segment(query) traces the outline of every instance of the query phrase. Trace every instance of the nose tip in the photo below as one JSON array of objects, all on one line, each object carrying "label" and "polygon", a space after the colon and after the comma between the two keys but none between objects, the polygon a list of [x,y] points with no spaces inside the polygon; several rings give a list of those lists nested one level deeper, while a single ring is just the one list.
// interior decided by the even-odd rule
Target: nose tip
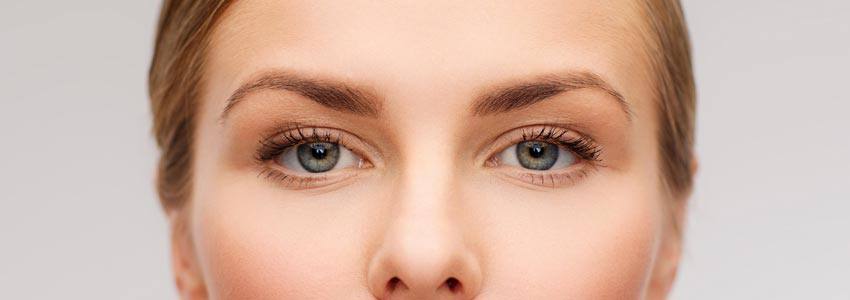
[{"label": "nose tip", "polygon": [[[452,168],[430,162],[439,160],[423,158],[409,162],[389,197],[393,201],[380,213],[381,219],[380,234],[373,235],[376,240],[369,245],[376,245],[368,262],[367,279],[369,288],[374,296],[380,299],[471,299],[478,295],[482,280],[481,267],[475,241],[465,239],[473,229],[465,220],[463,202],[466,198],[463,189],[455,185]],[[420,149],[441,149],[436,146],[424,145]]]},{"label": "nose tip", "polygon": [[409,234],[402,236],[397,236],[387,241],[373,257],[368,276],[370,288],[374,296],[380,299],[472,299],[478,292],[481,279],[480,269],[473,254],[465,249],[457,237],[429,234]]},{"label": "nose tip", "polygon": [[370,287],[374,295],[382,300],[395,299],[472,299],[476,294],[480,284],[480,276],[478,268],[472,261],[472,257],[463,257],[462,253],[455,253],[450,256],[442,256],[442,260],[432,258],[441,256],[431,251],[431,260],[421,254],[410,254],[406,255],[397,253],[383,253],[370,271]]}]

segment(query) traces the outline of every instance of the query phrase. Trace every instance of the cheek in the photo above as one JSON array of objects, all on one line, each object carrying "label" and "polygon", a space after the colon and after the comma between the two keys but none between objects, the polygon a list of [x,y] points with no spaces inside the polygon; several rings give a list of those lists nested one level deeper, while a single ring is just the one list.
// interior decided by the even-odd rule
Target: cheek
[{"label": "cheek", "polygon": [[359,247],[365,237],[356,231],[370,221],[362,219],[365,208],[351,204],[356,202],[339,197],[318,197],[282,195],[279,188],[257,177],[257,173],[233,170],[228,164],[220,162],[220,140],[208,131],[211,126],[201,126],[199,137],[199,148],[206,151],[197,151],[190,206],[190,231],[202,278],[212,299],[301,299],[314,298],[339,299],[368,291],[362,288],[359,265],[363,255]]},{"label": "cheek", "polygon": [[[243,179],[219,180],[213,186],[198,182],[193,215],[193,237],[198,258],[208,290],[213,299],[305,299],[310,298],[339,299],[352,296],[351,291],[365,291],[362,287],[359,268],[362,254],[356,245],[361,244],[362,235],[355,231],[364,221],[356,217],[356,213],[347,215],[339,214],[341,199],[287,199],[267,187],[261,187],[256,182],[256,177]],[[346,207],[354,212],[358,207]],[[338,245],[352,245],[342,248]]]},{"label": "cheek", "polygon": [[[482,234],[490,241],[489,282],[485,284],[493,287],[488,296],[551,299],[559,298],[582,299],[639,299],[644,293],[656,254],[662,226],[660,199],[656,190],[644,188],[652,183],[629,183],[625,178],[619,185],[610,181],[604,186],[589,186],[577,187],[569,192],[546,198],[529,195],[516,195],[508,191],[492,195],[487,214],[502,220],[489,222],[491,226]],[[521,205],[510,199],[530,199]]]}]

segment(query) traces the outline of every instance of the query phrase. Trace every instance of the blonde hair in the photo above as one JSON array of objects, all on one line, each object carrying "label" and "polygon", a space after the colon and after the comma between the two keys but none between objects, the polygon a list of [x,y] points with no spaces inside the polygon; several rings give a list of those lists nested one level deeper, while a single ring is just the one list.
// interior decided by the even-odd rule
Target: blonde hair
[{"label": "blonde hair", "polygon": [[[153,130],[160,152],[157,174],[157,187],[161,203],[165,209],[179,208],[189,199],[192,180],[192,160],[196,110],[203,79],[205,53],[213,27],[232,1],[228,0],[165,0],[162,6],[155,43],[154,53],[149,72],[149,93],[153,116]],[[642,8],[648,22],[649,56],[655,77],[659,119],[659,154],[662,159],[662,173],[665,184],[674,195],[689,192],[692,181],[690,167],[694,137],[695,99],[695,90],[691,64],[689,39],[680,3],[676,0],[644,0]]]},{"label": "blonde hair", "polygon": [[692,67],[690,40],[681,5],[678,0],[643,0],[642,10],[648,25],[648,33],[646,37],[649,41],[647,49],[651,67],[654,75],[659,128],[658,132],[663,179],[672,196],[678,198],[690,192],[693,180],[692,169],[693,151],[695,136],[696,93]]},{"label": "blonde hair", "polygon": [[232,1],[226,0],[165,0],[162,6],[156,34],[154,53],[149,71],[149,92],[153,118],[153,132],[160,151],[160,157],[157,172],[157,188],[162,205],[167,209],[179,207],[189,198],[192,178],[192,160],[196,107],[202,85],[206,48],[213,26]]}]

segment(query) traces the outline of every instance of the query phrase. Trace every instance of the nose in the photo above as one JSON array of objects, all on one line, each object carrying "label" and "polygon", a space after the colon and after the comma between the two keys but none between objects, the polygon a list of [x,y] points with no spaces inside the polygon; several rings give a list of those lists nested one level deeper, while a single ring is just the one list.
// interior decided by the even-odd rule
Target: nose
[{"label": "nose", "polygon": [[391,216],[379,246],[369,261],[368,284],[373,295],[380,299],[472,299],[478,294],[482,280],[481,269],[476,256],[463,237],[463,230],[457,218],[461,216],[457,211],[458,205],[452,203],[453,197],[446,180],[449,176],[435,176],[444,179],[429,180],[422,172],[415,180],[410,180],[394,193],[394,205],[389,214]]}]

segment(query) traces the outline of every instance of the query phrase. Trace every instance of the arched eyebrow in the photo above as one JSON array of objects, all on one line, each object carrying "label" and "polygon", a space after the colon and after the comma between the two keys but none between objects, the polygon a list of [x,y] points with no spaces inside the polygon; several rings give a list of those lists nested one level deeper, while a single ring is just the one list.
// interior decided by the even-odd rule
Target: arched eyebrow
[{"label": "arched eyebrow", "polygon": [[[224,120],[229,112],[249,94],[264,90],[285,90],[295,92],[323,106],[339,111],[375,118],[380,114],[382,103],[379,97],[365,89],[356,87],[339,81],[312,78],[285,71],[265,72],[240,86],[226,101],[226,105],[219,120]],[[471,106],[471,111],[474,116],[484,116],[508,112],[524,108],[562,93],[580,89],[593,88],[601,89],[614,97],[631,121],[632,111],[629,104],[622,95],[596,74],[588,72],[572,72],[563,74],[540,76],[539,79],[499,88],[490,88],[478,96]]]},{"label": "arched eyebrow", "polygon": [[321,105],[335,110],[373,118],[378,116],[381,109],[381,101],[377,96],[365,89],[353,86],[340,81],[321,79],[298,75],[292,72],[278,71],[266,72],[243,84],[226,100],[226,105],[220,117],[222,121],[226,118],[228,113],[248,95],[263,90],[284,90],[297,93]]},{"label": "arched eyebrow", "polygon": [[620,92],[616,90],[599,76],[590,72],[569,72],[568,73],[540,76],[537,80],[528,81],[499,88],[491,88],[480,94],[473,103],[470,110],[473,116],[484,116],[508,112],[525,108],[559,94],[575,90],[590,88],[600,89],[610,94],[623,110],[630,121],[633,115],[630,105]]}]

